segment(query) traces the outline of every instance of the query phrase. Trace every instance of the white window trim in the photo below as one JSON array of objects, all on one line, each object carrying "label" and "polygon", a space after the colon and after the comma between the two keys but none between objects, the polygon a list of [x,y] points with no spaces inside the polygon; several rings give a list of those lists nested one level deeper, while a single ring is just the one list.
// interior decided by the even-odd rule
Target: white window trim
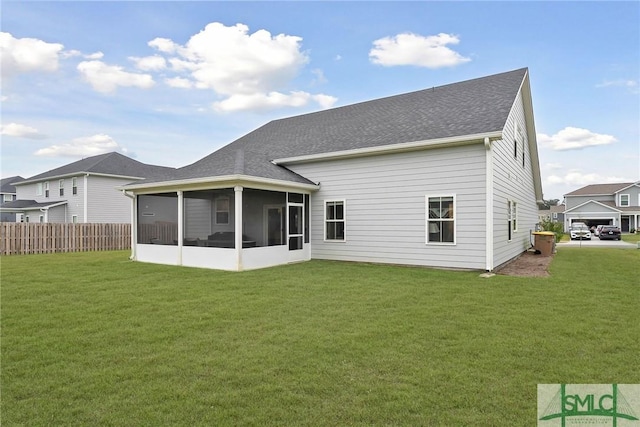
[{"label": "white window trim", "polygon": [[72,215],[71,220],[72,223],[77,223],[77,220],[78,216],[76,215]]},{"label": "white window trim", "polygon": [[[347,238],[347,218],[346,211],[347,213],[346,199],[328,199],[323,201],[323,208],[324,206],[323,215],[323,238],[324,242],[338,243],[342,243],[346,242]],[[344,239],[327,239],[327,221],[338,222],[344,222]],[[329,220],[326,218],[327,206],[328,203],[342,203],[343,209],[343,220]]]},{"label": "white window trim", "polygon": [[44,183],[44,194],[46,198],[48,198],[50,194],[49,193],[49,182],[47,181],[45,182]]},{"label": "white window trim", "polygon": [[13,195],[11,194],[3,194],[3,202],[9,202],[13,201]]},{"label": "white window trim", "polygon": [[[219,197],[215,199],[214,214],[214,223],[217,225],[227,225],[230,223],[230,219],[231,209],[230,198],[225,196],[226,197]],[[216,215],[220,212],[226,212],[227,214],[227,221],[225,222],[218,222],[218,215]],[[218,210],[218,202],[226,199],[227,203],[227,210]]]},{"label": "white window trim", "polygon": [[[517,201],[508,198],[507,203],[507,221],[509,229],[507,236],[507,242],[513,241],[515,233],[519,232],[518,231],[518,205]],[[515,215],[513,214],[515,209]]]},{"label": "white window trim", "polygon": [[77,179],[76,177],[72,177],[72,195],[77,195]]},{"label": "white window trim", "polygon": [[[630,206],[631,199],[630,194],[619,194],[618,206],[622,207],[626,207]],[[627,200],[627,204],[622,204],[622,200],[623,196],[626,196]]]},{"label": "white window trim", "polygon": [[36,184],[36,196],[42,196],[43,194],[43,183],[41,182],[37,183]]},{"label": "white window trim", "polygon": [[[456,194],[431,194],[425,196],[425,245],[448,246],[455,246],[457,243],[457,199]],[[432,198],[437,198],[453,197],[453,218],[449,219],[441,219],[445,221],[453,222],[453,242],[429,242],[429,199]]]}]

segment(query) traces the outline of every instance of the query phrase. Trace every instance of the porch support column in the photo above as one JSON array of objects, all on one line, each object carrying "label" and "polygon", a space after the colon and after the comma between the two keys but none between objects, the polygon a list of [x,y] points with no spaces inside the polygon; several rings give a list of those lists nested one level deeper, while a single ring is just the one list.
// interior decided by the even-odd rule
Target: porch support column
[{"label": "porch support column", "polygon": [[243,241],[242,233],[243,233],[243,186],[234,186],[235,196],[235,240],[236,262],[236,271],[243,271],[242,257]]},{"label": "porch support column", "polygon": [[183,233],[184,223],[184,204],[183,191],[177,191],[178,201],[178,237],[177,235],[178,243],[177,241],[178,247],[178,265],[182,265],[182,257],[183,239],[184,231]]}]

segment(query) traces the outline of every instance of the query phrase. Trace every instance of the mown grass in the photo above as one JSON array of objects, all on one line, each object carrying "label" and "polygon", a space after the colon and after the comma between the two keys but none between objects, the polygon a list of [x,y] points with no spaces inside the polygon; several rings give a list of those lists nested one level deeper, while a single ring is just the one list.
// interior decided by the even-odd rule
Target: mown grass
[{"label": "mown grass", "polygon": [[527,426],[535,424],[537,383],[638,383],[639,281],[637,272],[640,250],[562,248],[552,261],[550,278],[479,277],[477,273],[320,261],[241,273],[231,273],[129,262],[125,252],[113,252],[3,257],[1,261],[2,378],[2,425],[309,425],[350,425]]},{"label": "mown grass", "polygon": [[622,236],[622,240],[631,243],[635,243],[640,242],[640,233],[631,234],[625,233],[623,233]]}]

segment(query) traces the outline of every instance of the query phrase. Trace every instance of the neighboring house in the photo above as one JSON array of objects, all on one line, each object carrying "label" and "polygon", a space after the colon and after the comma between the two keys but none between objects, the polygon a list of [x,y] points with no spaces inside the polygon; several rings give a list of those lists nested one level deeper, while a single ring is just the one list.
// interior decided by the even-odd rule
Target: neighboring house
[{"label": "neighboring house", "polygon": [[[4,206],[7,203],[13,202],[16,198],[16,191],[15,187],[13,183],[24,180],[21,176],[14,176],[10,177],[1,179],[0,184],[0,207]],[[8,212],[0,212],[0,222],[16,222],[16,214]]]},{"label": "neighboring house", "polygon": [[584,222],[589,226],[606,225],[615,225],[621,228],[621,232],[628,232],[633,229],[638,229],[640,217],[640,181],[635,182],[588,185],[565,195],[565,230],[568,230],[572,223],[577,221]]},{"label": "neighboring house", "polygon": [[554,206],[550,206],[550,209],[543,210],[539,210],[539,221],[548,220],[552,222],[556,222],[564,224],[564,215],[565,205],[563,204]]},{"label": "neighboring house", "polygon": [[160,178],[121,187],[131,196],[135,214],[132,260],[238,271],[313,259],[338,260],[485,270],[492,270],[531,247],[531,234],[538,221],[538,202],[543,202],[528,69],[519,70],[270,122],[202,159]]},{"label": "neighboring house", "polygon": [[132,216],[130,200],[116,187],[136,181],[165,174],[175,169],[145,164],[118,153],[113,152],[83,159],[14,183],[17,198],[13,201],[2,205],[0,212],[21,215],[24,222],[63,223],[131,223]]}]

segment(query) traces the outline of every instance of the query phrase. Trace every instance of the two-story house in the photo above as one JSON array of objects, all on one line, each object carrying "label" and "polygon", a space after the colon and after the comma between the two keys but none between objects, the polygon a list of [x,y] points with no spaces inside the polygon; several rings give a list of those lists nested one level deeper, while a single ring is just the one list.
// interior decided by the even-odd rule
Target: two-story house
[{"label": "two-story house", "polygon": [[16,197],[14,201],[2,205],[0,212],[17,215],[25,222],[60,223],[132,223],[131,201],[115,187],[165,174],[175,169],[142,163],[116,152],[113,152],[86,158],[13,183],[16,189]]},{"label": "two-story house", "polygon": [[[15,200],[16,200],[16,190],[13,184],[16,182],[25,180],[20,176],[13,176],[11,177],[3,178],[0,182],[0,207]],[[16,214],[11,212],[0,212],[0,222],[16,222]]]},{"label": "two-story house", "polygon": [[568,230],[573,222],[585,222],[588,226],[607,225],[615,225],[621,228],[622,233],[638,229],[640,217],[640,181],[635,182],[588,185],[565,195],[565,230]]},{"label": "two-story house", "polygon": [[338,260],[485,270],[492,270],[531,248],[531,234],[538,221],[537,203],[543,200],[528,69],[518,70],[269,122],[198,161],[155,180],[147,180],[124,186],[135,213],[131,259],[139,261],[239,271],[314,259]]},{"label": "two-story house", "polygon": [[564,212],[566,208],[564,204],[552,206],[548,209],[544,209],[539,210],[539,221],[541,222],[545,220],[564,224]]}]

